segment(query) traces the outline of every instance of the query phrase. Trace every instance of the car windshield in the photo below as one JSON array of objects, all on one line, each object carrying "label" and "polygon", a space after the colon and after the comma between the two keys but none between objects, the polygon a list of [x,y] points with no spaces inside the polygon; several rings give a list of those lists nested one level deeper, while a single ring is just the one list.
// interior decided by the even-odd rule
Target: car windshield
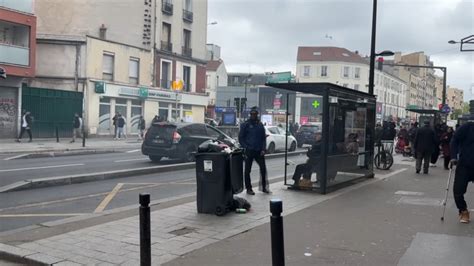
[{"label": "car windshield", "polygon": [[319,131],[319,127],[315,125],[303,125],[300,129],[300,131],[313,132],[317,132]]}]

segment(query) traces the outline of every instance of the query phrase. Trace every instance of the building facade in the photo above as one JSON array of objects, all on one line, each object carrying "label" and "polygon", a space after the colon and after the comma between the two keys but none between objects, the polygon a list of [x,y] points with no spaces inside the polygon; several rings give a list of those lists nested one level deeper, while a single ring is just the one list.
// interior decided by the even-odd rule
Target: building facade
[{"label": "building facade", "polygon": [[[141,2],[125,0],[115,5],[108,1],[75,0],[66,2],[56,1],[36,1],[39,23],[38,74],[36,78],[28,84],[31,90],[51,89],[64,92],[73,92],[82,97],[83,103],[79,111],[84,115],[85,130],[91,135],[108,135],[114,133],[112,118],[116,112],[122,113],[126,121],[126,133],[136,133],[138,120],[142,114],[148,124],[156,114],[170,121],[186,121],[203,122],[205,110],[208,103],[205,87],[205,37],[207,14],[207,1],[156,1],[146,0]],[[172,25],[173,31],[163,32],[165,24]],[[68,14],[63,16],[54,16],[55,12]]]},{"label": "building facade", "polygon": [[451,110],[463,110],[464,102],[464,92],[463,90],[448,86],[447,90],[447,94],[446,103],[450,106]]},{"label": "building facade", "polygon": [[[334,47],[299,47],[297,57],[296,78],[297,82],[326,82],[335,84],[355,90],[364,92],[368,92],[369,61],[367,57],[361,57],[357,51],[353,52],[344,48]],[[404,95],[407,86],[405,82],[396,76],[388,72],[377,69],[375,71],[375,85],[374,92],[377,96],[377,116],[379,120],[391,120],[404,119],[406,115],[406,101]],[[316,115],[317,111],[311,109],[311,103],[318,100],[312,95],[298,94],[296,101],[296,121],[303,124],[307,122],[320,122],[320,117]]]},{"label": "building facade", "polygon": [[0,67],[5,74],[5,77],[0,77],[0,138],[16,138],[20,126],[22,105],[21,97],[22,91],[22,83],[28,79],[34,77],[35,73],[36,47],[36,25],[37,21],[34,12],[34,4],[33,0],[25,0],[23,1],[11,0],[0,1]]}]

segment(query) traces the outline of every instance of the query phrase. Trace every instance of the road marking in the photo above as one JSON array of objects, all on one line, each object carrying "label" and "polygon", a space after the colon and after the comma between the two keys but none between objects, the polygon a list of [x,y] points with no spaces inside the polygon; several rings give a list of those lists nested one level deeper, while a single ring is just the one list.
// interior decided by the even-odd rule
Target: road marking
[{"label": "road marking", "polygon": [[14,157],[5,158],[4,160],[8,161],[9,160],[17,159],[25,156],[27,156],[30,154],[19,154],[21,155],[12,156]]},{"label": "road marking", "polygon": [[396,175],[407,170],[407,168],[404,168],[397,170],[391,173],[384,175],[380,175],[376,174],[375,177],[375,178],[380,179],[385,179],[392,176]]},{"label": "road marking", "polygon": [[423,196],[424,194],[423,192],[419,192],[407,191],[399,191],[395,192],[396,195],[413,196]]},{"label": "road marking", "polygon": [[0,218],[7,218],[26,217],[63,217],[78,216],[88,214],[86,213],[65,213],[63,214],[0,214]]},{"label": "road marking", "polygon": [[114,163],[127,162],[131,161],[135,161],[150,160],[147,158],[136,158],[134,159],[127,159],[114,161]]},{"label": "road marking", "polygon": [[84,164],[80,163],[82,164],[74,164],[56,165],[50,166],[34,167],[24,168],[10,169],[0,170],[0,172],[9,172],[18,171],[31,170],[40,169],[57,168],[67,167],[78,166],[83,166]]},{"label": "road marking", "polygon": [[116,195],[122,187],[125,184],[121,183],[118,183],[115,187],[104,199],[95,210],[94,213],[98,213],[102,212]]},{"label": "road marking", "polygon": [[126,151],[126,153],[134,153],[140,151],[140,149],[136,149],[134,150]]}]

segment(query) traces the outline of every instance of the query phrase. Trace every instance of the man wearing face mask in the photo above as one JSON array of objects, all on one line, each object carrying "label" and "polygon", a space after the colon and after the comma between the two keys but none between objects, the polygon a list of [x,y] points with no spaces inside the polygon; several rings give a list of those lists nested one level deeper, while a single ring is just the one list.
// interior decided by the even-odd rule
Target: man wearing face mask
[{"label": "man wearing face mask", "polygon": [[240,126],[239,139],[240,144],[245,150],[246,159],[245,160],[245,185],[248,195],[256,195],[252,188],[250,176],[253,161],[255,160],[259,166],[261,178],[259,188],[264,193],[270,193],[267,177],[267,173],[265,161],[266,137],[265,129],[258,117],[258,111],[256,107],[253,107],[250,112],[250,118]]}]

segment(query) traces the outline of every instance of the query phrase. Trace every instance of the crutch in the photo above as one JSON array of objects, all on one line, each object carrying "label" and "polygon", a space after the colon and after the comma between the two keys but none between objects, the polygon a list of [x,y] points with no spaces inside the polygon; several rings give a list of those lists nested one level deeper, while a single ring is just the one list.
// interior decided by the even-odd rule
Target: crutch
[{"label": "crutch", "polygon": [[449,191],[450,184],[452,176],[454,165],[451,165],[450,167],[448,180],[447,183],[446,189],[445,198],[443,202],[443,212],[442,214],[441,221],[444,221],[445,212],[447,203],[447,199]]}]

